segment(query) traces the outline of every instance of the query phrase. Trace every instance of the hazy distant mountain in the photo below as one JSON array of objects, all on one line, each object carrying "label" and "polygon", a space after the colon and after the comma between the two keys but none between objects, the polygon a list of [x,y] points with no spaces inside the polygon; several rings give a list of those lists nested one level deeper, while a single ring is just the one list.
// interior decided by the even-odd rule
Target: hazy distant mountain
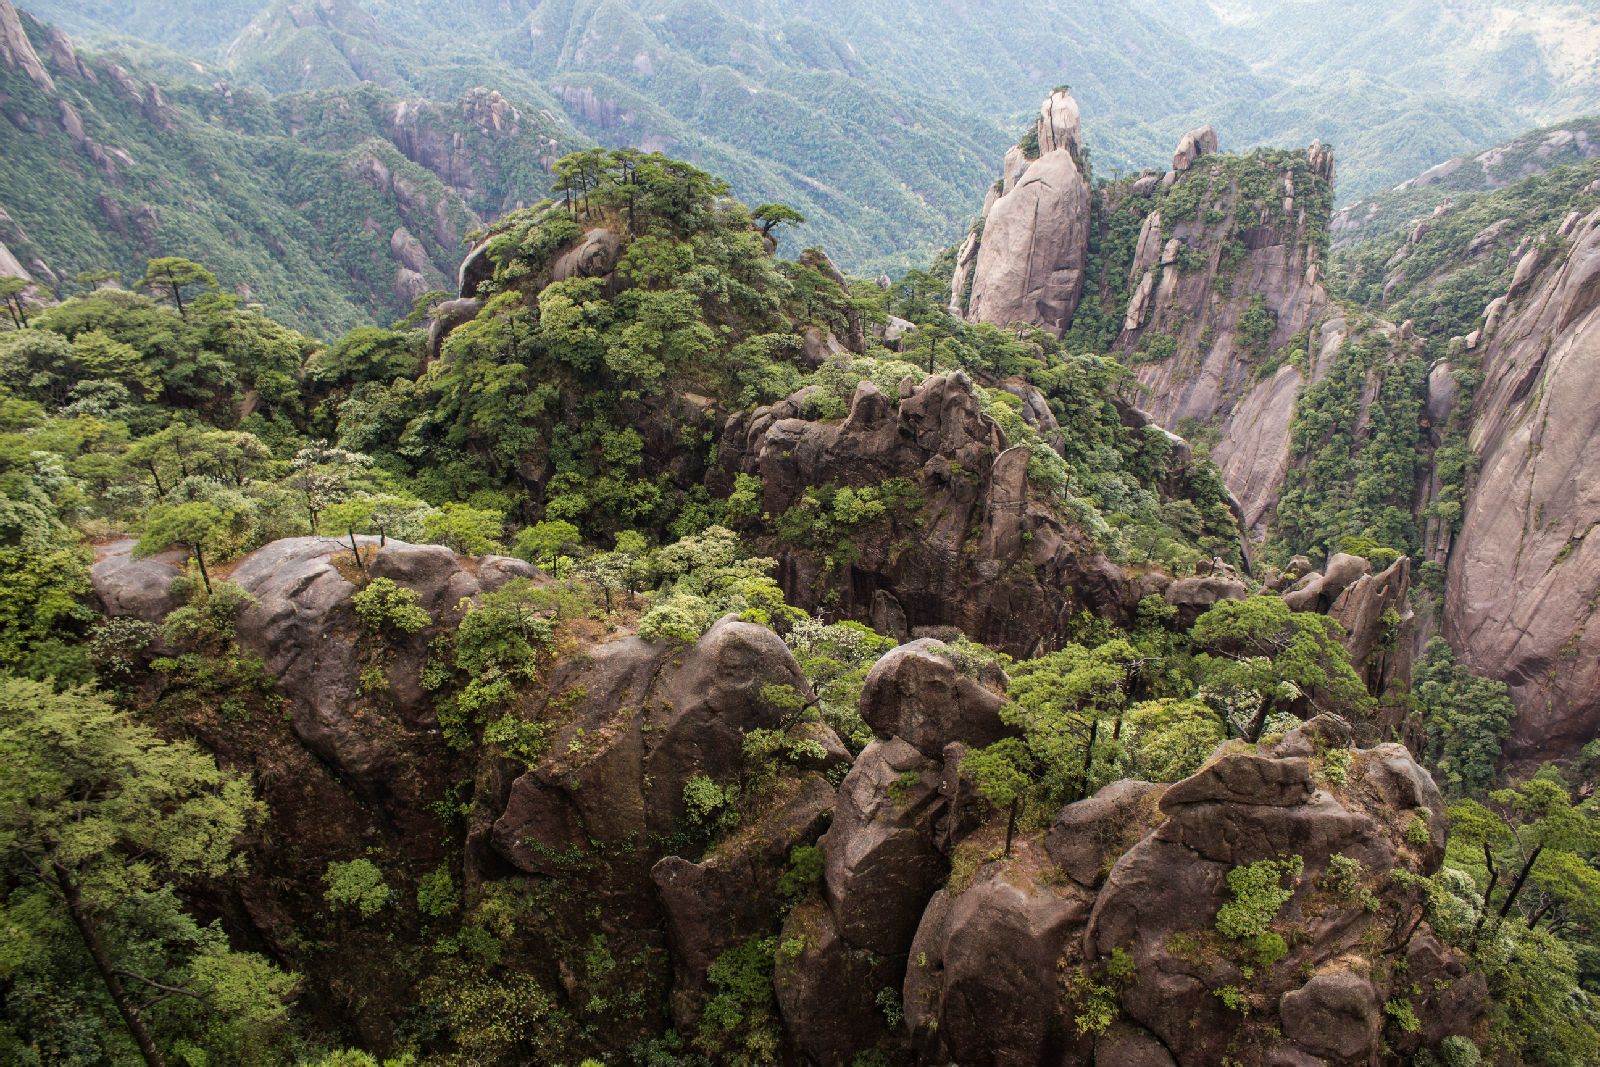
[{"label": "hazy distant mountain", "polygon": [[1215,124],[1224,145],[1332,143],[1338,155],[1340,201],[1383,189],[1436,163],[1570,114],[1600,109],[1600,15],[1573,5],[1531,0],[1495,4],[1438,0],[1351,4],[1302,0],[967,2],[723,0],[470,0],[440,10],[419,0],[300,0],[110,4],[100,0],[34,0],[30,9],[73,32],[120,38],[125,53],[166,69],[128,37],[195,55],[205,73],[279,93],[371,83],[391,91],[449,101],[479,84],[605,145],[664,149],[728,177],[744,197],[792,202],[811,219],[794,240],[825,245],[843,264],[866,272],[917,264],[958,237],[997,156],[1048,88],[1069,83],[1086,111],[1086,138],[1100,177],[1142,166],[1163,166],[1180,134],[1196,125]]}]

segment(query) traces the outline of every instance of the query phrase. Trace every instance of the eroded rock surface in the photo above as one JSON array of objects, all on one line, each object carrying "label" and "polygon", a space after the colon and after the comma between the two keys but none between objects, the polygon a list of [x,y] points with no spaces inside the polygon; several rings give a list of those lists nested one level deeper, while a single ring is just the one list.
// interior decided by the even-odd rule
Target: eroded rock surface
[{"label": "eroded rock surface", "polygon": [[1014,175],[1010,156],[1002,195],[986,207],[982,237],[971,270],[971,295],[965,312],[969,320],[1005,325],[1024,323],[1042,326],[1059,334],[1068,326],[1082,296],[1088,249],[1090,196],[1088,185],[1078,159],[1079,111],[1069,92],[1057,91],[1044,103],[1038,123],[1039,157],[1023,161]]},{"label": "eroded rock surface", "polygon": [[718,449],[722,468],[712,488],[731,484],[735,473],[759,474],[763,485],[762,511],[776,518],[801,502],[808,488],[827,485],[876,487],[894,479],[907,479],[921,497],[918,513],[887,516],[883,535],[857,539],[858,555],[838,573],[828,573],[823,554],[781,539],[765,547],[780,560],[779,579],[792,602],[810,607],[828,598],[850,617],[868,619],[880,591],[892,595],[909,627],[955,626],[974,638],[1021,656],[1059,640],[1072,616],[1086,607],[1122,618],[1138,603],[1121,571],[1028,485],[1026,449],[1010,448],[1000,427],[983,412],[972,383],[962,371],[904,383],[894,398],[865,381],[858,387],[843,423],[807,417],[803,395],[728,418]]},{"label": "eroded rock surface", "polygon": [[1593,383],[1600,378],[1600,212],[1572,224],[1566,256],[1550,264],[1517,295],[1481,355],[1485,380],[1474,398],[1472,442],[1480,463],[1449,558],[1444,634],[1472,670],[1506,681],[1520,712],[1505,751],[1509,759],[1535,761],[1574,752],[1600,731],[1600,628],[1592,625],[1600,591],[1600,540],[1589,536],[1600,520],[1600,488],[1593,442],[1600,431],[1600,411],[1591,401]]}]

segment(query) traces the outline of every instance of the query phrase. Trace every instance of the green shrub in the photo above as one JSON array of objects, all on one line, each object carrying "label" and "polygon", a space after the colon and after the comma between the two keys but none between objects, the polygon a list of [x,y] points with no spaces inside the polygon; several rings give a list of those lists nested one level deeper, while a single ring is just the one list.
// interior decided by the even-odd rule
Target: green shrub
[{"label": "green shrub", "polygon": [[417,894],[418,909],[424,914],[434,918],[441,918],[454,912],[460,904],[460,897],[448,867],[442,864],[419,879]]},{"label": "green shrub", "polygon": [[693,1044],[716,1063],[753,1066],[777,1062],[782,1043],[782,1025],[777,1013],[772,980],[777,945],[775,938],[751,939],[719,955],[707,971],[708,984],[713,993],[703,1012]]},{"label": "green shrub", "polygon": [[352,603],[358,618],[367,630],[374,633],[387,632],[402,634],[415,634],[433,623],[430,614],[420,605],[419,596],[414,590],[399,585],[389,578],[377,577],[352,596]]},{"label": "green shrub", "polygon": [[329,863],[324,875],[324,900],[335,908],[354,908],[363,919],[369,919],[383,910],[391,901],[392,891],[386,882],[380,869],[368,859],[362,858],[350,861]]}]

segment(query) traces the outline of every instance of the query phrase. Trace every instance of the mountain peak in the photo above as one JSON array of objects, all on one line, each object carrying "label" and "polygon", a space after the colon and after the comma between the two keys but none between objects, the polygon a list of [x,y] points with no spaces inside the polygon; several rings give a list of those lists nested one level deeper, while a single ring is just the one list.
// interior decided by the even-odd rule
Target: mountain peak
[{"label": "mountain peak", "polygon": [[1041,153],[1065,149],[1077,155],[1079,151],[1080,113],[1078,104],[1067,87],[1054,89],[1041,106],[1037,127],[1039,145]]}]

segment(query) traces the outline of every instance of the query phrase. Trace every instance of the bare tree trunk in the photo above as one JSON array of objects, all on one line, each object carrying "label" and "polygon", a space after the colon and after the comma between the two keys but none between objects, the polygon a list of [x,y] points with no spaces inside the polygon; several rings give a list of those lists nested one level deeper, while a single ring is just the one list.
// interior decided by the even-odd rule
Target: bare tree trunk
[{"label": "bare tree trunk", "polygon": [[91,956],[110,997],[139,1048],[148,1067],[165,1067],[165,1062],[151,1034],[132,1003],[106,951],[93,922],[84,908],[79,890],[66,870],[58,865],[54,865],[54,874],[64,896],[70,916]]},{"label": "bare tree trunk", "polygon": [[1497,884],[1499,877],[1499,872],[1487,843],[1482,844],[1489,879],[1483,894],[1480,915],[1474,926],[1470,944],[1476,946],[1483,926],[1489,914],[1491,895]]},{"label": "bare tree trunk", "polygon": [[1499,912],[1499,916],[1502,920],[1507,916],[1523,888],[1528,877],[1542,852],[1544,845],[1540,844],[1533,851],[1521,869],[1514,882],[1506,899]]},{"label": "bare tree trunk", "polygon": [[200,544],[196,543],[190,546],[202,576],[204,586],[208,594],[212,592],[212,587],[203,555],[203,551]]}]

